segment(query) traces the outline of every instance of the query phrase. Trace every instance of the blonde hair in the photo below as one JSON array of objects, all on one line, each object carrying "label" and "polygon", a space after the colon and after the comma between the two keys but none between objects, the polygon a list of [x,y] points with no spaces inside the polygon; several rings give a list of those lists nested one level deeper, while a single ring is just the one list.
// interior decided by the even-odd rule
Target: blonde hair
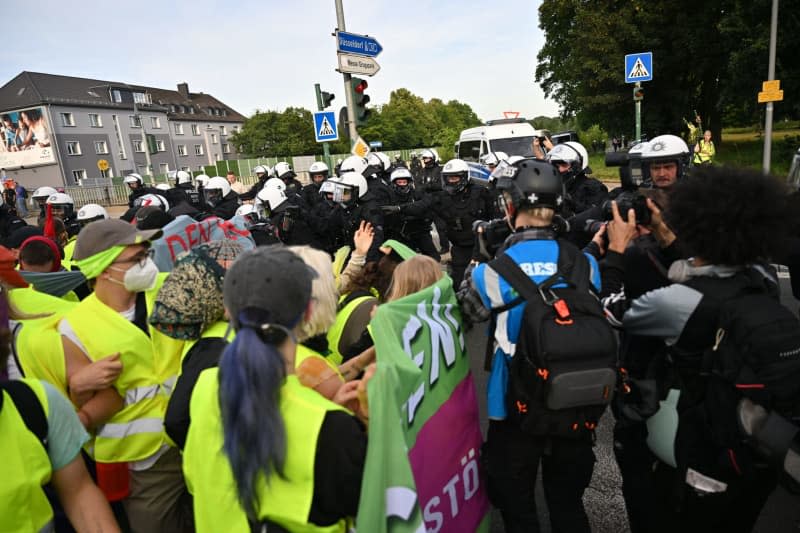
[{"label": "blonde hair", "polygon": [[326,332],[334,322],[338,303],[338,298],[333,271],[332,261],[327,253],[309,246],[291,246],[287,248],[298,256],[317,273],[317,278],[313,280],[311,297],[314,303],[310,317],[299,324],[295,329],[299,342],[303,341]]},{"label": "blonde hair", "polygon": [[433,259],[424,255],[416,255],[402,262],[395,268],[390,286],[387,292],[386,301],[395,300],[410,295],[436,283],[443,275],[441,265]]}]

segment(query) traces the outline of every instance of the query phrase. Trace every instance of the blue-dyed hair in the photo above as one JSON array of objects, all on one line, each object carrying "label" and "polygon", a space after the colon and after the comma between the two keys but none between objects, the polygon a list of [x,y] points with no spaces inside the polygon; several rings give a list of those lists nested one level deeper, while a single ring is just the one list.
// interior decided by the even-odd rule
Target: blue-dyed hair
[{"label": "blue-dyed hair", "polygon": [[279,408],[280,390],[286,376],[284,359],[277,347],[286,337],[262,332],[261,325],[269,322],[269,312],[254,308],[246,308],[238,314],[239,330],[235,339],[224,351],[219,364],[219,400],[224,438],[223,449],[229,461],[236,485],[239,501],[249,518],[258,519],[258,501],[256,485],[259,474],[263,474],[268,484],[273,473],[282,477],[287,448],[285,426]]}]

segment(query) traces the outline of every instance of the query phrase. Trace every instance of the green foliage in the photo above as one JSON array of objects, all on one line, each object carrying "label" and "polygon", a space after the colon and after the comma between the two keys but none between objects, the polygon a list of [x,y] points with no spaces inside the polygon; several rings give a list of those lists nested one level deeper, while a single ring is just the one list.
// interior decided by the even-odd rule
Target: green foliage
[{"label": "green foliage", "polygon": [[247,119],[239,132],[231,137],[231,142],[243,153],[250,157],[266,157],[284,155],[308,155],[322,153],[322,146],[315,141],[312,112],[303,108],[290,107],[282,112],[273,111],[261,112],[257,111],[254,115]]},{"label": "green foliage", "polygon": [[593,150],[593,143],[608,145],[608,135],[598,124],[594,124],[588,128],[578,133],[581,144],[591,153]]},{"label": "green foliage", "polygon": [[565,131],[577,130],[577,123],[573,117],[565,118],[557,117],[538,116],[529,121],[534,128],[547,130],[552,134]]}]

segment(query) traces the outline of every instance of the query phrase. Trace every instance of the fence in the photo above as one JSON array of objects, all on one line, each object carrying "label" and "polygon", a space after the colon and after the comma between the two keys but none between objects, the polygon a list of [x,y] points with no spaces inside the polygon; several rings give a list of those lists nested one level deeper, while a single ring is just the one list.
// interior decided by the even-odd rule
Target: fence
[{"label": "fence", "polygon": [[[326,162],[324,156],[307,156],[277,157],[219,161],[214,165],[203,166],[203,170],[192,171],[192,175],[225,176],[229,171],[233,171],[245,185],[252,185],[256,180],[252,169],[259,165],[263,165],[272,167],[279,162],[284,161],[291,162],[293,168],[303,182],[307,181],[307,172],[312,163],[316,161],[325,161],[329,168],[333,169],[337,160],[348,158],[352,154],[332,154]],[[79,186],[66,187],[64,191],[74,199],[76,209],[88,203],[96,203],[104,206],[127,205],[130,191],[123,181],[124,177],[113,177],[108,179],[86,180]],[[152,186],[170,182],[166,173],[161,175],[143,176],[146,186]],[[395,156],[399,154],[403,160],[408,161],[414,149],[383,151],[393,161]]]}]

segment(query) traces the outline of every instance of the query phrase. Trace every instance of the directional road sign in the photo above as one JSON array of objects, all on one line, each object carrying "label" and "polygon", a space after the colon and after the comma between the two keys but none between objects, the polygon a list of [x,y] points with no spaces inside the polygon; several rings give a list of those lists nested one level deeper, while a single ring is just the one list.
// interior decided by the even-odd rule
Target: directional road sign
[{"label": "directional road sign", "polygon": [[366,157],[366,155],[370,152],[370,148],[369,144],[364,141],[359,135],[352,148],[351,153],[358,156],[362,157]]},{"label": "directional road sign", "polygon": [[652,52],[643,52],[645,53],[629,54],[625,56],[625,83],[635,83],[653,80],[653,67]]},{"label": "directional road sign", "polygon": [[370,36],[337,31],[337,51],[344,53],[354,54],[371,57],[377,57],[383,49],[376,39]]},{"label": "directional road sign", "polygon": [[314,112],[314,125],[316,142],[338,141],[338,132],[336,122],[336,113],[333,111]]},{"label": "directional road sign", "polygon": [[351,54],[339,53],[338,55],[339,67],[339,72],[354,74],[372,76],[380,70],[380,66],[374,58],[370,57]]}]

